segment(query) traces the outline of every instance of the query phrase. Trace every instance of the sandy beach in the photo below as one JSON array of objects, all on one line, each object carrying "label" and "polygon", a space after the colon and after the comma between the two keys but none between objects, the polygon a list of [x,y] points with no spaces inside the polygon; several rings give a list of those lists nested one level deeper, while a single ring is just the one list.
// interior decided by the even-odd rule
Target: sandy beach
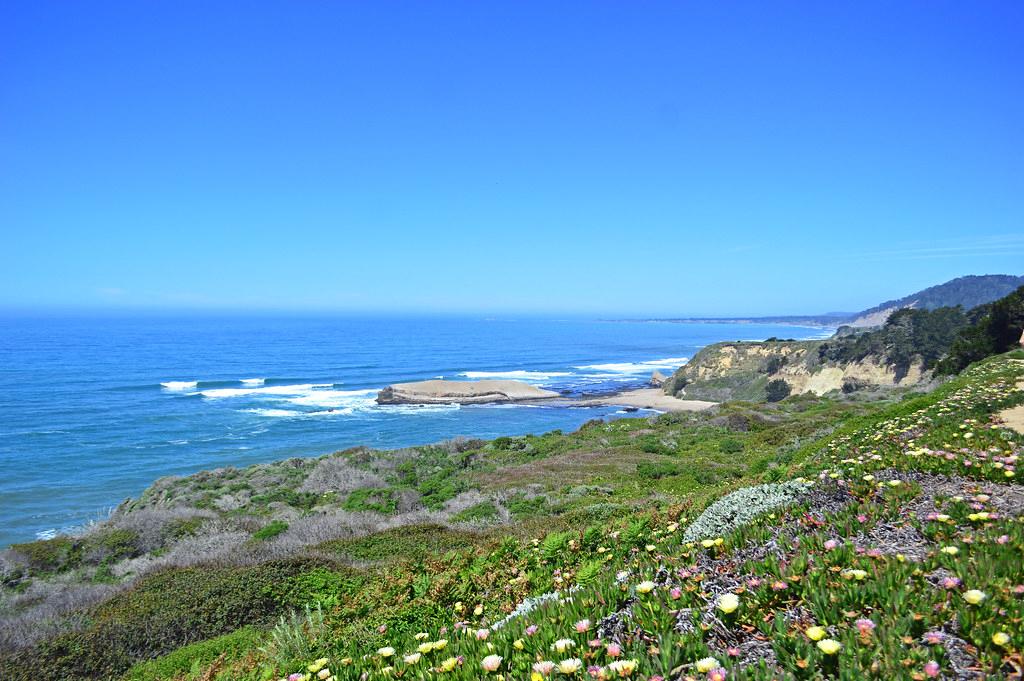
[{"label": "sandy beach", "polygon": [[707,409],[715,405],[715,402],[696,400],[683,400],[666,394],[657,388],[646,388],[627,391],[606,397],[587,400],[586,404],[643,408],[669,412],[694,411],[699,411]]}]

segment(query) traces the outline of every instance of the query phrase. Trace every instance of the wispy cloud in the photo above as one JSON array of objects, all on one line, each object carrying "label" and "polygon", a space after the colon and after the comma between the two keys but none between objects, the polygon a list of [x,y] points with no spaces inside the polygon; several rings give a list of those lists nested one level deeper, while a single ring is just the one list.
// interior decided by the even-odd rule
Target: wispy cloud
[{"label": "wispy cloud", "polygon": [[1003,234],[954,239],[945,239],[927,242],[905,242],[888,249],[867,251],[851,252],[844,255],[843,259],[913,260],[991,257],[999,256],[1003,257],[1019,255],[1024,256],[1024,234]]}]

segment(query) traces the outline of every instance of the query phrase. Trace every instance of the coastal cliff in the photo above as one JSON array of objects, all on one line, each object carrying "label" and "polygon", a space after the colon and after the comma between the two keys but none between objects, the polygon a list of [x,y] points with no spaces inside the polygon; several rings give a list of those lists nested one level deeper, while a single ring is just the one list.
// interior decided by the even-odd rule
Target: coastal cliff
[{"label": "coastal cliff", "polygon": [[763,342],[730,342],[713,344],[699,351],[688,364],[680,368],[665,384],[665,393],[672,395],[684,395],[689,398],[719,401],[731,399],[764,400],[769,381],[784,380],[793,394],[812,393],[819,395],[838,390],[849,391],[869,386],[912,386],[927,380],[921,360],[912,362],[904,375],[881,356],[869,356],[857,361],[839,362],[821,358],[819,351],[826,341],[767,341]]}]

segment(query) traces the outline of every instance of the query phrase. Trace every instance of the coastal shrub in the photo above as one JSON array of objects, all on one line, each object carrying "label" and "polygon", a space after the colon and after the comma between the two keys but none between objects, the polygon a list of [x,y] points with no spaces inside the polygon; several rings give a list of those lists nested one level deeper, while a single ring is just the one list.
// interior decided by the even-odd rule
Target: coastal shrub
[{"label": "coastal shrub", "polygon": [[295,575],[289,578],[280,589],[276,599],[284,605],[299,608],[317,604],[330,608],[337,604],[343,596],[353,593],[362,583],[362,579],[356,571],[343,568],[330,568],[322,567]]},{"label": "coastal shrub", "polygon": [[451,520],[457,522],[481,522],[494,520],[498,515],[498,509],[492,501],[485,501],[467,508],[452,516]]},{"label": "coastal shrub", "polygon": [[730,454],[737,454],[743,451],[744,446],[740,441],[730,438],[722,440],[719,444],[719,448],[723,453]]},{"label": "coastal shrub", "polygon": [[791,392],[791,388],[785,380],[781,379],[776,379],[771,381],[767,384],[765,389],[766,393],[766,398],[768,402],[778,402],[789,396]]},{"label": "coastal shrub", "polygon": [[[167,653],[186,645],[228,633],[243,623],[257,626],[270,623],[282,609],[282,588],[292,576],[318,566],[314,561],[293,559],[252,566],[223,568],[207,565],[199,567],[169,569],[142,579],[132,588],[87,611],[82,630],[64,633],[15,654],[15,667],[21,661],[29,669],[46,669],[48,677],[67,681],[116,677],[139,661]],[[5,671],[10,661],[4,660]]]},{"label": "coastal shrub", "polygon": [[124,681],[160,681],[188,675],[195,675],[218,659],[229,661],[243,658],[258,646],[263,636],[262,631],[250,626],[246,626],[231,633],[186,646],[156,659],[137,664],[130,669],[124,677]]},{"label": "coastal shrub", "polygon": [[81,559],[81,547],[71,537],[59,536],[55,538],[11,545],[11,550],[16,560],[23,560],[31,574],[39,574],[62,571],[77,566]]},{"label": "coastal shrub", "polygon": [[793,481],[779,484],[768,484],[745,488],[724,496],[707,508],[684,532],[684,541],[696,541],[708,538],[720,537],[735,530],[742,525],[749,522],[761,514],[789,504],[800,498],[810,485],[806,483]]},{"label": "coastal shrub", "polygon": [[669,476],[676,475],[680,473],[679,467],[673,463],[665,462],[642,462],[637,465],[636,472],[641,479],[654,480]]},{"label": "coastal shrub", "polygon": [[263,541],[271,539],[285,532],[289,527],[288,523],[281,520],[274,520],[253,533],[252,538],[258,541]]},{"label": "coastal shrub", "polygon": [[342,505],[343,510],[356,512],[361,511],[373,511],[386,514],[393,513],[396,509],[396,502],[389,490],[376,488],[365,488],[351,491]]}]

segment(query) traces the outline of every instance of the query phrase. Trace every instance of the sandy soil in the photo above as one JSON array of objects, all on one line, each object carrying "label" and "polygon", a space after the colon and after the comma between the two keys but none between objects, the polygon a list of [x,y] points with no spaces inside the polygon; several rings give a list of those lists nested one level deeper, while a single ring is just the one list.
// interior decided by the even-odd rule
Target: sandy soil
[{"label": "sandy soil", "polygon": [[627,391],[613,396],[595,399],[586,401],[589,404],[645,408],[668,412],[687,411],[699,411],[715,406],[715,402],[696,400],[683,400],[667,395],[660,389],[649,388]]}]

